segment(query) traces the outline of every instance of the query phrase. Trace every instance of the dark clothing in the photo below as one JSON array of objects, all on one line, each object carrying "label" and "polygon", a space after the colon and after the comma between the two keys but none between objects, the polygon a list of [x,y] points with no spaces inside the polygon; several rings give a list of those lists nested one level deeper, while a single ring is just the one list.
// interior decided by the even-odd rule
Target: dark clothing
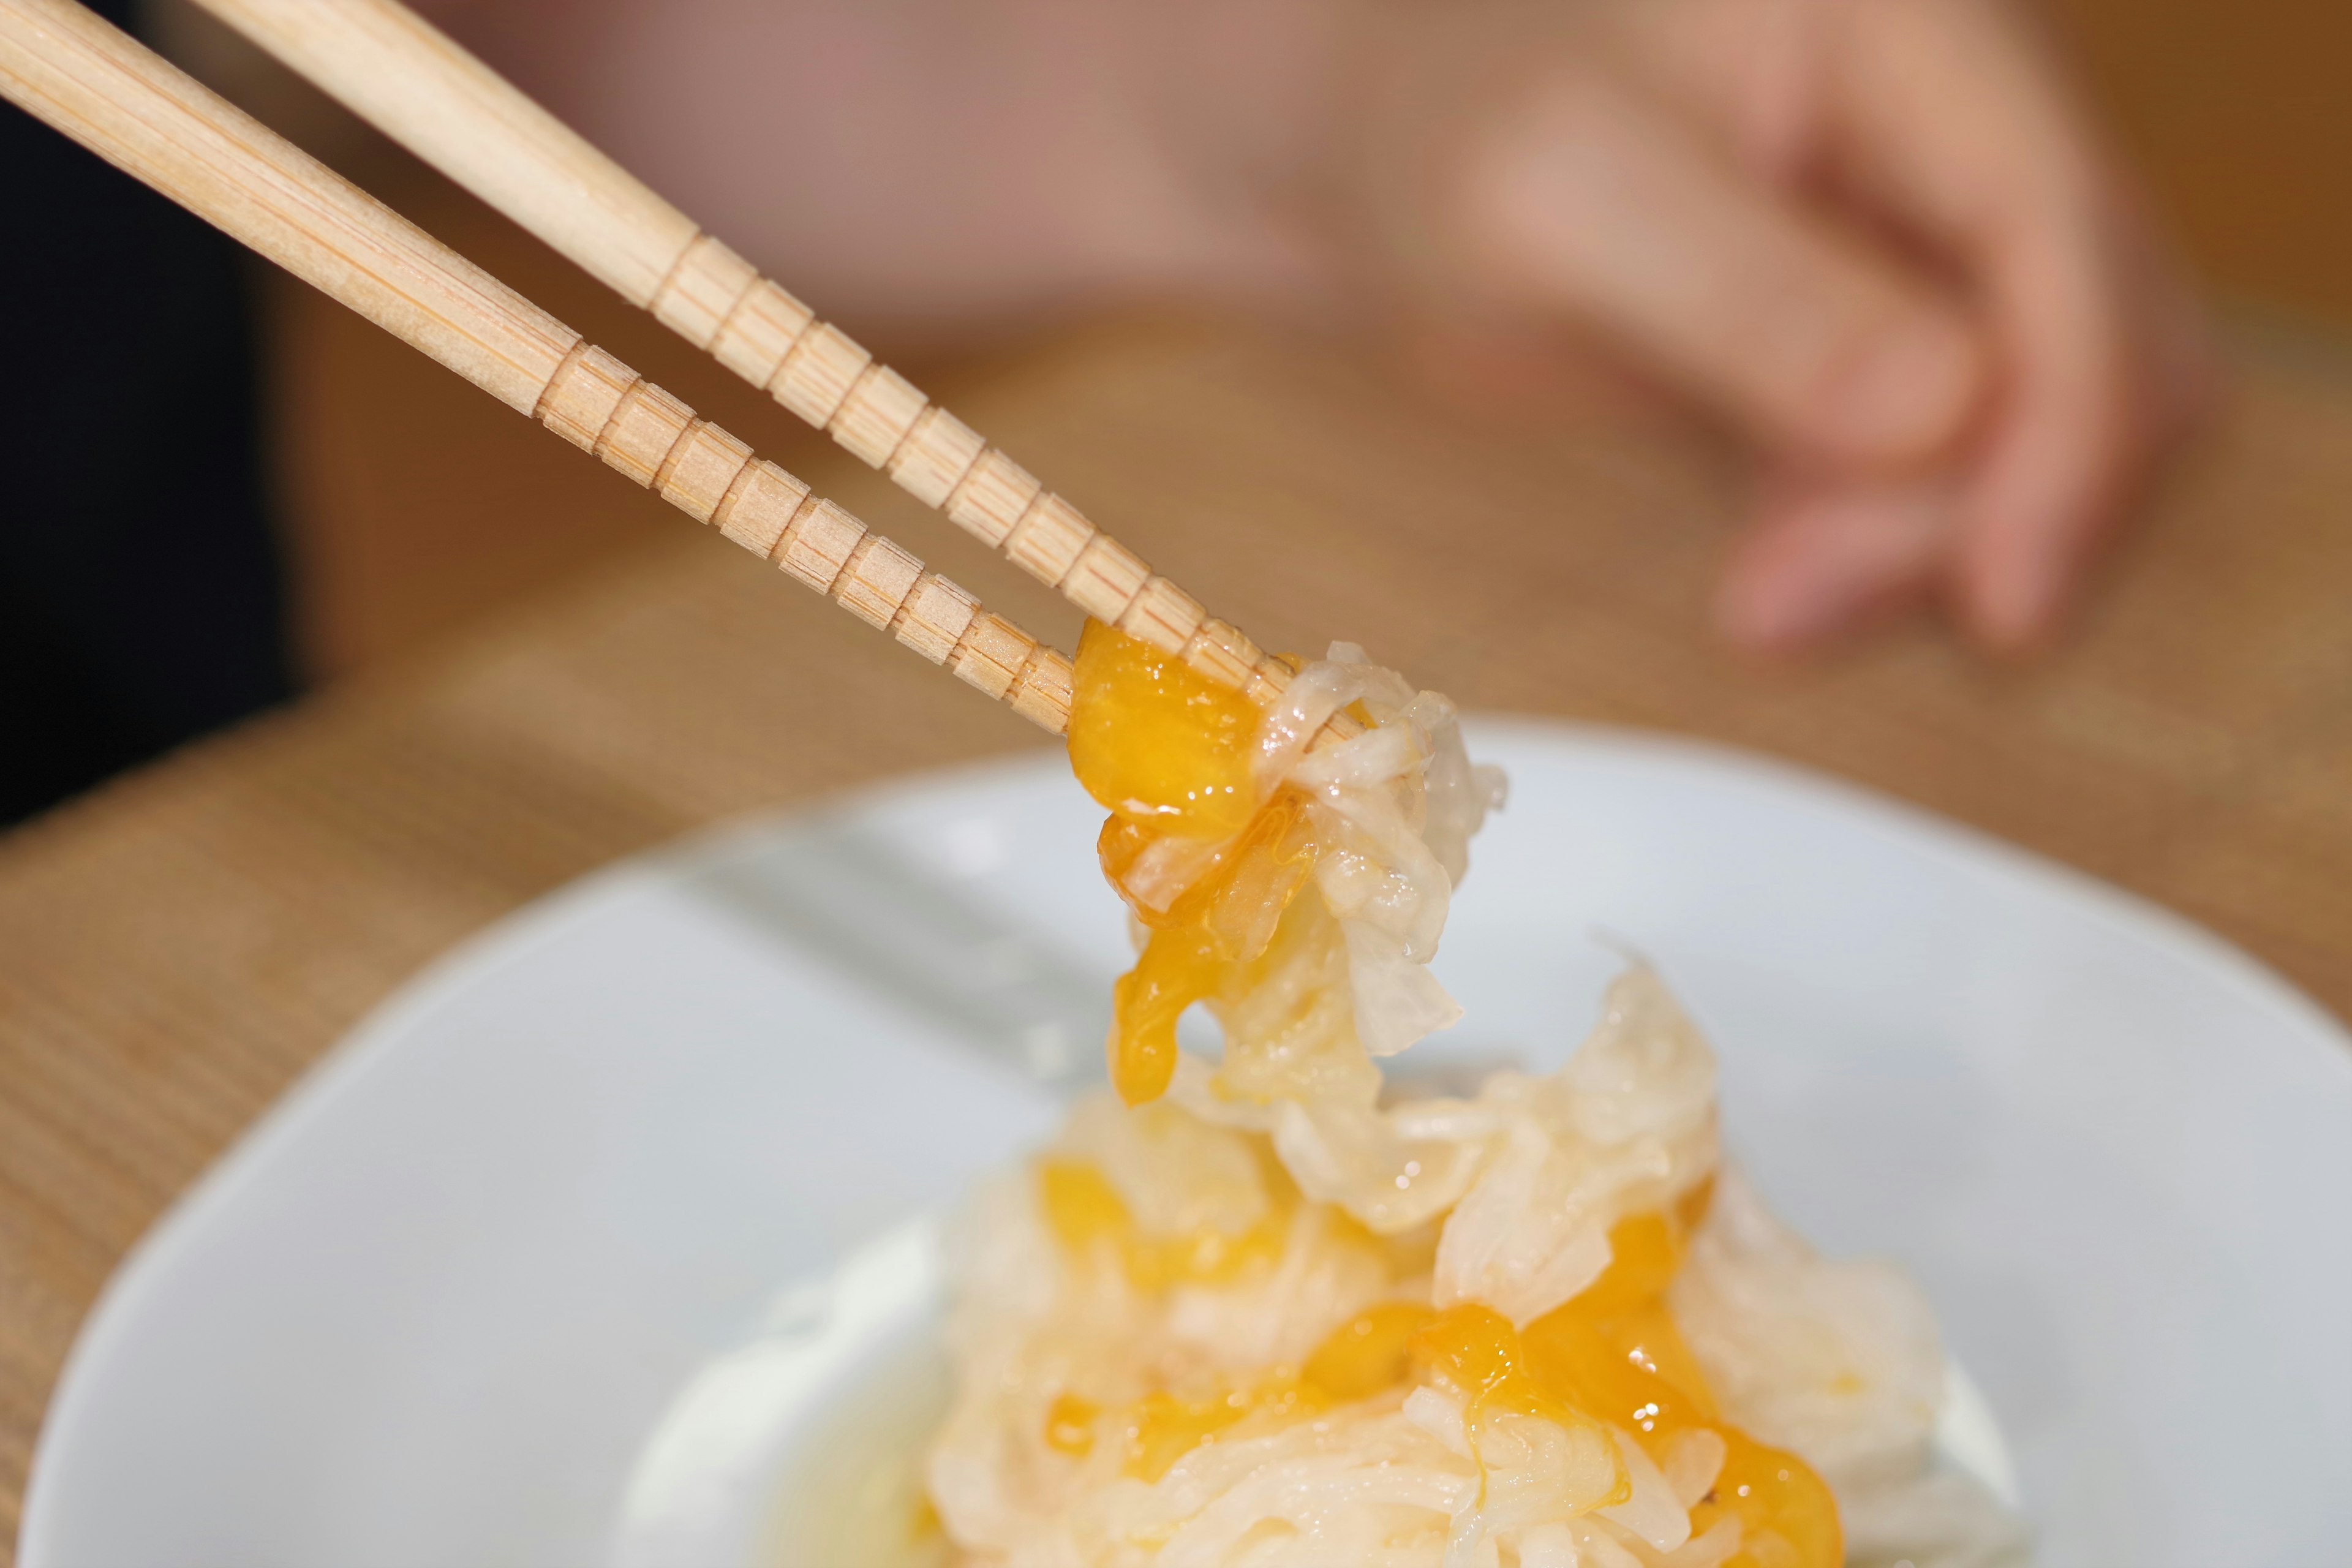
[{"label": "dark clothing", "polygon": [[[0,101],[0,211],[15,215],[0,247],[0,416],[11,449],[0,491],[0,825],[31,814],[127,766],[286,697],[290,689],[279,564],[261,479],[246,259],[233,241],[11,105]],[[97,0],[93,8],[123,24],[130,0]]]}]

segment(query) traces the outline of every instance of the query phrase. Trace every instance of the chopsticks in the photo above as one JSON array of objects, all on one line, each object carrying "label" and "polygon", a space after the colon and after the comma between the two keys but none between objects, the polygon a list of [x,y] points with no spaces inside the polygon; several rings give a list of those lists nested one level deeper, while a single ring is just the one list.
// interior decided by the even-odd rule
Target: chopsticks
[{"label": "chopsticks", "polygon": [[1067,658],[979,605],[975,598],[741,442],[294,146],[72,0],[0,0],[0,94],[521,412],[895,637],[1055,733],[1067,732],[1072,672]]},{"label": "chopsticks", "polygon": [[[1071,663],[750,447],[71,0],[0,0],[0,93],[506,402],[1056,734],[1067,733]],[[954,417],[441,34],[393,0],[198,0],[331,93],[923,500],[1086,610],[1265,705],[1287,688],[1295,665],[1223,622]],[[1360,731],[1343,712],[1318,729],[1317,748]]]},{"label": "chopsticks", "polygon": [[1022,468],[806,306],[397,0],[200,0],[196,2],[389,135],[847,448],[1085,610],[1264,702],[1286,686],[1292,669],[1163,577]]}]

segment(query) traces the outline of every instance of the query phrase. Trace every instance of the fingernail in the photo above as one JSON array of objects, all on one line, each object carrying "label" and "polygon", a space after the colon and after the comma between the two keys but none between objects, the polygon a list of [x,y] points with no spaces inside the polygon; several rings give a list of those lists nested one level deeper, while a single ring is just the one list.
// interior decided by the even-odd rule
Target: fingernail
[{"label": "fingernail", "polygon": [[1976,346],[1967,333],[1946,320],[1922,312],[1875,333],[1830,374],[1819,409],[1826,436],[1847,455],[1888,459],[1926,456],[1956,437],[1975,395],[1979,363]]}]

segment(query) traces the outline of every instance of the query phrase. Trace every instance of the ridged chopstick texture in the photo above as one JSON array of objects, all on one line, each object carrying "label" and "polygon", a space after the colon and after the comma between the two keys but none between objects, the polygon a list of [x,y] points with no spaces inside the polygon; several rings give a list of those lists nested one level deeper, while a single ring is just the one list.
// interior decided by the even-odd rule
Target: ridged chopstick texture
[{"label": "ridged chopstick texture", "polygon": [[0,94],[677,506],[1056,734],[1067,730],[1070,663],[921,562],[678,400],[98,16],[68,0],[0,0]]}]

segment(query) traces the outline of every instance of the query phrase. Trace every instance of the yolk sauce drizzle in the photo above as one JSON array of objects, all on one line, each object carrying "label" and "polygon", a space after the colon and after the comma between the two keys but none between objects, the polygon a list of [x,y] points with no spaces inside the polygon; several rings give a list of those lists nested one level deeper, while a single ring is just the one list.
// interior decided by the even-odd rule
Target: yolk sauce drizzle
[{"label": "yolk sauce drizzle", "polygon": [[[1261,801],[1251,767],[1259,711],[1247,697],[1212,682],[1176,658],[1096,620],[1087,621],[1076,660],[1069,740],[1073,769],[1083,786],[1112,813],[1097,846],[1106,874],[1151,934],[1137,964],[1114,988],[1115,1024],[1109,1049],[1112,1083],[1127,1104],[1142,1103],[1165,1092],[1176,1062],[1176,1021],[1192,1004],[1245,983],[1247,965],[1265,950],[1282,913],[1313,866],[1298,795],[1283,790]],[[1174,839],[1198,847],[1199,871],[1179,895],[1156,908],[1130,888],[1139,866],[1156,851],[1185,847]]]},{"label": "yolk sauce drizzle", "polygon": [[[1394,1304],[1373,1309],[1334,1332],[1300,1369],[1277,1368],[1255,1381],[1195,1399],[1159,1390],[1130,1405],[1117,1420],[1124,1439],[1126,1474],[1157,1481],[1177,1459],[1254,1415],[1276,1423],[1306,1418],[1329,1406],[1376,1394],[1404,1381],[1410,1336],[1430,1315],[1426,1308]],[[1139,1290],[1163,1291],[1180,1284],[1229,1283],[1256,1262],[1278,1259],[1297,1195],[1285,1181],[1268,1215],[1238,1237],[1206,1228],[1181,1237],[1156,1237],[1144,1233],[1107,1176],[1083,1160],[1046,1159],[1035,1170],[1042,1215],[1060,1247],[1074,1258],[1104,1260],[1119,1268]],[[1076,1459],[1092,1453],[1103,1412],[1093,1401],[1066,1391],[1048,1404],[1044,1434],[1048,1447]],[[1378,1248],[1378,1241],[1336,1212],[1328,1218],[1367,1247]]]},{"label": "yolk sauce drizzle", "polygon": [[[1404,1301],[1378,1304],[1334,1330],[1297,1369],[1276,1368],[1255,1381],[1196,1398],[1158,1390],[1116,1415],[1127,1474],[1155,1482],[1182,1456],[1254,1416],[1257,1426],[1299,1419],[1415,1381],[1442,1381],[1464,1395],[1465,1428],[1475,1451],[1482,1428],[1498,1415],[1538,1416],[1569,1426],[1623,1428],[1656,1459],[1684,1433],[1710,1429],[1726,1443],[1726,1458],[1711,1492],[1690,1510],[1695,1536],[1729,1514],[1741,1521],[1741,1546],[1724,1568],[1839,1568],[1843,1544],[1832,1495],[1797,1457],[1760,1444],[1722,1421],[1700,1368],[1662,1300],[1681,1264],[1684,1238],[1703,1215],[1709,1190],[1702,1185],[1668,1211],[1634,1215],[1611,1229],[1612,1262],[1598,1279],[1566,1304],[1518,1331],[1498,1312],[1473,1302],[1438,1311]],[[1297,1194],[1286,1193],[1264,1219],[1238,1236],[1208,1229],[1172,1237],[1146,1234],[1104,1173],[1083,1161],[1048,1158],[1037,1166],[1037,1193],[1046,1226],[1069,1256],[1111,1263],[1139,1290],[1230,1282],[1255,1264],[1278,1259]],[[1105,1413],[1083,1396],[1065,1392],[1047,1407],[1044,1435],[1048,1447],[1077,1459],[1093,1452]],[[1625,1500],[1630,1485],[1621,1472],[1618,1491],[1598,1506]]]},{"label": "yolk sauce drizzle", "polygon": [[1125,820],[1195,838],[1226,838],[1247,826],[1258,805],[1252,778],[1251,752],[1260,711],[1246,696],[1212,681],[1172,656],[1091,617],[1084,626],[1074,668],[1074,689],[1067,741],[1074,771],[1093,797]]},{"label": "yolk sauce drizzle", "polygon": [[1662,1301],[1681,1261],[1683,1238],[1703,1215],[1709,1189],[1702,1185],[1672,1212],[1631,1216],[1611,1229],[1612,1262],[1592,1286],[1518,1333],[1493,1310],[1469,1303],[1437,1314],[1412,1340],[1415,1366],[1440,1374],[1467,1394],[1473,1442],[1482,1411],[1544,1414],[1538,1399],[1555,1402],[1628,1431],[1654,1458],[1661,1458],[1675,1437],[1695,1430],[1712,1430],[1726,1443],[1727,1458],[1711,1490],[1690,1512],[1694,1536],[1727,1515],[1739,1519],[1742,1543],[1723,1568],[1837,1568],[1843,1561],[1843,1536],[1833,1498],[1822,1479],[1796,1456],[1761,1445],[1721,1420],[1702,1372]]},{"label": "yolk sauce drizzle", "polygon": [[1411,1352],[1414,1337],[1433,1315],[1430,1309],[1411,1303],[1396,1302],[1374,1306],[1332,1332],[1304,1363],[1303,1376],[1339,1402],[1367,1398],[1406,1381],[1412,1371]]},{"label": "yolk sauce drizzle", "polygon": [[1082,1458],[1091,1452],[1095,1440],[1093,1427],[1100,1407],[1081,1396],[1066,1392],[1054,1398],[1046,1412],[1045,1433],[1047,1447],[1072,1458]]},{"label": "yolk sauce drizzle", "polygon": [[[1580,1295],[1519,1331],[1493,1310],[1470,1303],[1438,1311],[1398,1302],[1374,1308],[1334,1331],[1303,1365],[1202,1400],[1158,1391],[1123,1414],[1127,1473],[1155,1481],[1182,1455],[1256,1414],[1295,1419],[1417,1379],[1441,1378],[1463,1393],[1474,1448],[1481,1422],[1505,1413],[1623,1427],[1655,1458],[1680,1434],[1711,1429],[1725,1441],[1727,1455],[1712,1491],[1691,1510],[1694,1535],[1730,1514],[1742,1522],[1741,1547],[1723,1568],[1838,1568],[1843,1545],[1832,1496],[1808,1466],[1722,1423],[1703,1374],[1663,1304],[1687,1233],[1705,1214],[1704,1186],[1668,1213],[1636,1215],[1612,1228],[1611,1266]],[[1244,985],[1314,861],[1296,794],[1259,800],[1251,769],[1256,706],[1140,640],[1089,619],[1076,658],[1068,746],[1075,773],[1092,796],[1111,811],[1097,847],[1106,873],[1150,934],[1139,963],[1116,986],[1111,1081],[1128,1104],[1163,1094],[1176,1064],[1175,1023],[1191,1004]],[[1047,1224],[1072,1254],[1113,1256],[1139,1289],[1227,1280],[1282,1247],[1282,1216],[1274,1215],[1238,1237],[1210,1230],[1181,1237],[1146,1237],[1102,1173],[1081,1163],[1046,1161],[1038,1174]],[[1129,877],[1171,838],[1200,845],[1202,871],[1161,908],[1134,895]],[[1082,1397],[1066,1393],[1047,1411],[1047,1445],[1075,1458],[1091,1452],[1101,1412]]]},{"label": "yolk sauce drizzle", "polygon": [[1256,1261],[1274,1261],[1282,1250],[1288,1216],[1279,1203],[1250,1228],[1236,1235],[1204,1226],[1185,1235],[1161,1237],[1140,1228],[1110,1181],[1096,1167],[1079,1160],[1046,1159],[1037,1168],[1038,1196],[1046,1225],[1066,1253],[1078,1258],[1107,1256],[1115,1259],[1135,1289],[1160,1292],[1182,1283],[1214,1284],[1232,1281]]},{"label": "yolk sauce drizzle", "polygon": [[[1198,1400],[1159,1390],[1130,1405],[1118,1421],[1124,1442],[1124,1473],[1150,1482],[1160,1480],[1177,1460],[1253,1416],[1264,1417],[1259,1427],[1310,1418],[1331,1406],[1376,1394],[1405,1381],[1411,1336],[1432,1316],[1427,1309],[1399,1303],[1373,1308],[1332,1334],[1299,1369],[1276,1368],[1262,1378]],[[1076,1458],[1092,1451],[1097,1409],[1090,1402],[1065,1393],[1047,1409],[1046,1444]]]},{"label": "yolk sauce drizzle", "polygon": [[[1498,1415],[1540,1417],[1570,1429],[1586,1428],[1612,1456],[1616,1468],[1615,1487],[1594,1506],[1609,1506],[1631,1499],[1631,1483],[1601,1423],[1567,1402],[1549,1384],[1535,1375],[1520,1335],[1507,1318],[1487,1307],[1467,1302],[1434,1314],[1412,1338],[1408,1357],[1416,1371],[1451,1385],[1464,1399],[1463,1423],[1474,1458],[1479,1456],[1483,1436]],[[1481,1458],[1482,1501],[1486,1468]]]},{"label": "yolk sauce drizzle", "polygon": [[1251,1416],[1263,1415],[1275,1425],[1312,1416],[1333,1403],[1327,1394],[1295,1373],[1281,1370],[1209,1400],[1191,1401],[1163,1391],[1151,1394],[1131,1405],[1125,1417],[1125,1473],[1149,1482],[1160,1480],[1176,1461]]}]

